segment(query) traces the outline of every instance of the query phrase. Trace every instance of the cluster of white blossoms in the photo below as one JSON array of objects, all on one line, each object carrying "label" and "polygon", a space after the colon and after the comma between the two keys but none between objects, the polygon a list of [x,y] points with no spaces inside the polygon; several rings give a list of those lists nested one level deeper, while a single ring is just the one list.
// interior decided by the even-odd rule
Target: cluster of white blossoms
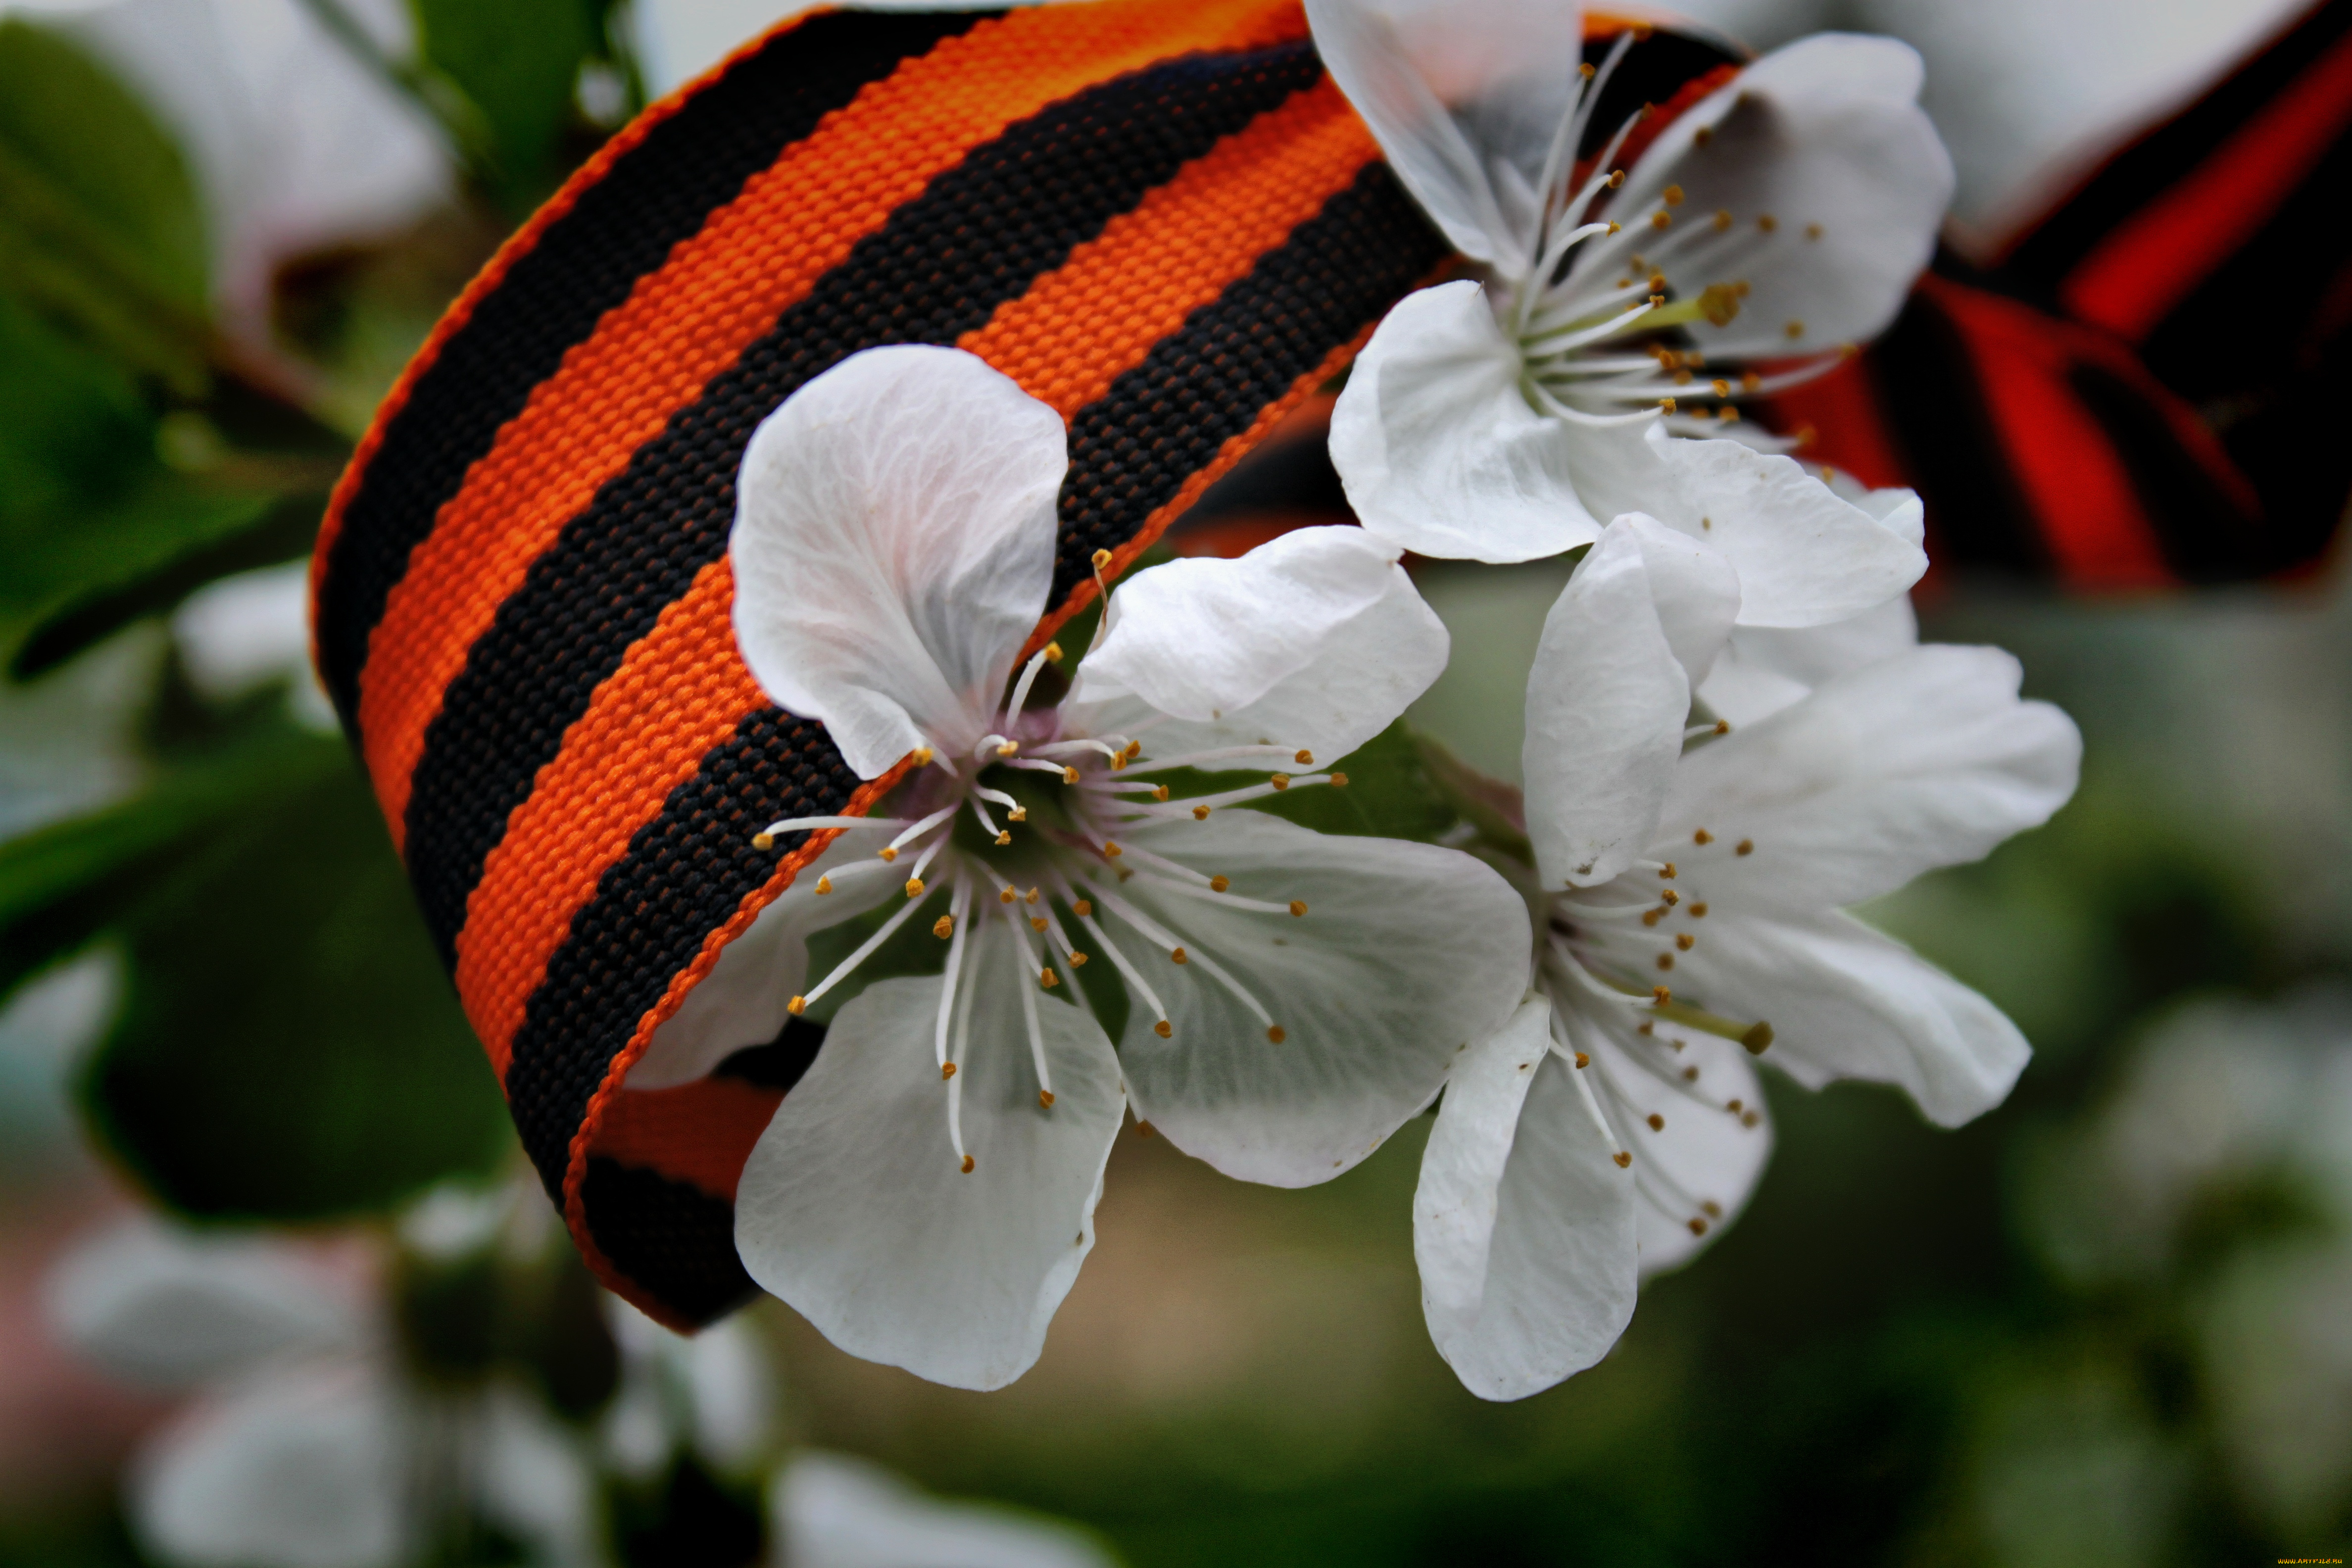
[{"label": "cluster of white blossoms", "polygon": [[[1756,1054],[1810,1086],[1845,1077],[1897,1084],[1948,1126],[1998,1104],[2025,1063],[2026,1042],[1985,1000],[1842,911],[1932,868],[1972,859],[2058,809],[2074,790],[2080,739],[1997,649],[1919,647],[1906,595],[1927,567],[1917,498],[1832,483],[1734,416],[1734,400],[1819,369],[1889,321],[1931,248],[1951,170],[1916,101],[1917,59],[1887,41],[1820,37],[1756,62],[1613,165],[1636,127],[1588,124],[1626,41],[1587,68],[1580,14],[1542,0],[1308,0],[1317,45],[1406,185],[1476,270],[1402,301],[1372,335],[1334,412],[1331,452],[1363,526],[1299,530],[1234,561],[1183,560],[1142,571],[1108,595],[1090,649],[1043,643],[1066,448],[1061,419],[970,354],[920,346],[868,351],[812,382],[768,418],[746,453],[731,551],[741,654],[775,702],[823,722],[862,778],[913,763],[876,815],[773,823],[838,835],[730,948],[631,1072],[634,1088],[684,1082],[814,1008],[830,1032],[742,1173],[736,1240],[751,1274],[846,1349],[952,1384],[994,1388],[1028,1368],[1087,1250],[1108,1149],[1127,1111],[1229,1175],[1298,1186],[1344,1172],[1443,1093],[1415,1202],[1416,1251],[1435,1343],[1474,1392],[1518,1398],[1593,1363],[1625,1328],[1642,1272],[1685,1258],[1741,1206],[1769,1147]],[[1454,847],[1314,833],[1251,806],[1284,791],[1346,786],[1328,767],[1387,728],[1444,668],[1448,638],[1399,563],[1405,552],[1506,563],[1581,550],[1528,677],[1524,805],[1517,830]],[[871,934],[818,973],[810,939],[859,919]],[[907,978],[909,921],[938,955]],[[1244,774],[1232,788],[1196,794],[1202,772]]]}]

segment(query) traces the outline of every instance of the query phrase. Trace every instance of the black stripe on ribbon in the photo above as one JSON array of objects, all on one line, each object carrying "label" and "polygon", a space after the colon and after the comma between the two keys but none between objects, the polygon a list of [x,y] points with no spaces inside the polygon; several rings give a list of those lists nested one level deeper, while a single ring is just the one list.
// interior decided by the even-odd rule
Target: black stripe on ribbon
[{"label": "black stripe on ribbon", "polygon": [[444,345],[385,432],[331,551],[319,606],[319,652],[323,679],[352,732],[369,637],[413,552],[500,429],[599,321],[755,175],[866,85],[977,23],[986,13],[906,14],[845,11],[813,16],[737,64],[648,133],[548,228]]}]

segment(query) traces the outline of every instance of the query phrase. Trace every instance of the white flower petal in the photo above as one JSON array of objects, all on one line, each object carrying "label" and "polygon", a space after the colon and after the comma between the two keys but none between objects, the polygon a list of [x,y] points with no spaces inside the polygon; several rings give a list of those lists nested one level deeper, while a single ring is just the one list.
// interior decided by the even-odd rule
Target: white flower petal
[{"label": "white flower petal", "polygon": [[129,1510],[136,1533],[154,1557],[172,1563],[247,1568],[393,1568],[413,1550],[405,1510],[409,1476],[397,1392],[374,1366],[331,1364],[278,1372],[188,1411],[141,1449],[129,1479]]},{"label": "white flower petal", "polygon": [[[1762,722],[1693,750],[1676,771],[1656,840],[1683,865],[1685,895],[1724,905],[1800,913],[1851,904],[1901,886],[1926,869],[1978,859],[2011,836],[2045,821],[2074,793],[2082,744],[2074,722],[2049,703],[2019,700],[2020,669],[2014,658],[1999,649],[1930,644],[1849,672]],[[1692,846],[1701,828],[1716,841],[1703,851]]]},{"label": "white flower petal", "polygon": [[[1751,288],[1738,315],[1724,326],[1702,321],[1690,329],[1700,350],[1717,361],[1817,352],[1869,338],[1891,321],[1930,255],[1954,184],[1951,162],[1916,99],[1922,68],[1909,47],[1884,38],[1823,33],[1798,41],[1758,61],[1670,126],[1631,170],[1612,213],[1646,216],[1670,184],[1683,187],[1681,214],[1699,254],[1724,257],[1704,275],[1677,276],[1671,250],[1659,260],[1676,288],[1693,292],[1712,283],[1747,282]],[[1726,257],[1702,225],[1716,211],[1727,211],[1748,245]],[[1769,235],[1756,226],[1764,216],[1774,220]]]},{"label": "white flower petal", "polygon": [[[1709,1242],[1744,1207],[1771,1152],[1772,1134],[1756,1073],[1744,1046],[1657,1021],[1651,1036],[1635,1036],[1630,1046],[1601,1029],[1577,1029],[1576,1038],[1614,1089],[1612,1103],[1632,1108],[1630,1122],[1620,1129],[1625,1149],[1634,1156],[1642,1201],[1636,1206],[1642,1271],[1644,1277],[1682,1263]],[[1656,1115],[1663,1125],[1653,1129],[1645,1119]],[[1752,1126],[1742,1119],[1750,1110],[1758,1116]],[[1681,1076],[1693,1068],[1699,1074],[1694,1080]],[[1693,1232],[1694,1218],[1705,1228]]]},{"label": "white flower petal", "polygon": [[526,1548],[530,1562],[554,1568],[598,1562],[603,1498],[581,1435],[555,1417],[541,1399],[511,1383],[500,1383],[485,1391],[479,1411],[479,1450],[472,1469],[484,1516]]},{"label": "white flower petal", "polygon": [[1703,541],[1675,530],[1644,514],[1636,512],[1619,517],[1613,525],[1628,529],[1639,544],[1660,626],[1677,662],[1694,689],[1706,678],[1738,618],[1743,597],[1739,576],[1729,560]]},{"label": "white flower petal", "polygon": [[[1148,1008],[1136,1002],[1120,1048],[1137,1112],[1184,1150],[1234,1177],[1283,1186],[1311,1185],[1352,1166],[1436,1095],[1457,1048],[1498,1029],[1525,990],[1529,939],[1523,900],[1487,866],[1453,850],[1386,839],[1319,835],[1252,810],[1221,810],[1205,822],[1180,821],[1130,830],[1127,843],[1203,873],[1229,876],[1233,897],[1307,906],[1305,917],[1237,910],[1160,886],[1156,873],[1139,872],[1118,891],[1187,946],[1186,964],[1110,912],[1106,929],[1169,1009],[1172,1037],[1157,1037]],[[1192,954],[1221,966],[1255,997],[1286,1038],[1272,1044],[1266,1024]]]},{"label": "white flower petal", "polygon": [[1907,590],[1926,572],[1927,557],[1916,540],[1839,497],[1790,458],[1765,453],[1730,439],[1669,439],[1661,445],[1688,516],[1672,520],[1728,557],[1739,573],[1742,625],[1781,627],[1811,626],[1848,618]]},{"label": "white flower petal", "polygon": [[1603,521],[1672,488],[1664,462],[1643,436],[1650,421],[1593,426],[1538,414],[1520,388],[1521,359],[1497,325],[1479,284],[1459,280],[1412,294],[1388,313],[1358,359],[1333,411],[1329,449],[1351,505],[1368,531],[1406,550],[1428,556],[1508,563],[1558,554],[1597,538]]},{"label": "white flower petal", "polygon": [[1098,1026],[1078,1008],[1049,994],[1036,998],[1055,1102],[1043,1109],[1006,935],[998,921],[972,933],[967,983],[977,985],[959,1083],[964,1146],[975,1167],[962,1173],[948,1139],[949,1089],[934,1061],[934,1034],[942,979],[878,981],[840,1011],[811,1069],[782,1102],[744,1168],[737,1201],[736,1245],[753,1279],[796,1309],[841,1349],[954,1386],[985,1390],[1010,1384],[1036,1361],[1049,1323],[1090,1247],[1104,1166],[1124,1112],[1118,1059]]},{"label": "white flower petal", "polygon": [[1776,1033],[1767,1058],[1810,1088],[1838,1079],[1889,1083],[1906,1089],[1932,1121],[1958,1127],[2003,1100],[2031,1055],[2030,1046],[1995,1005],[1895,942],[1840,913],[1781,920],[1717,911],[1678,967],[1677,994],[1712,1010],[1769,1023]]},{"label": "white flower petal", "polygon": [[903,345],[863,351],[808,383],[760,425],[744,456],[730,551],[736,580],[735,626],[744,661],[768,695],[789,710],[824,721],[851,768],[871,779],[930,737],[961,748],[977,742],[1002,695],[1015,654],[1044,612],[1053,571],[1055,498],[1067,461],[1060,416],[972,354],[945,348]]},{"label": "white flower petal", "polygon": [[125,1221],[77,1246],[45,1282],[48,1314],[63,1338],[78,1351],[124,1381],[164,1387],[182,1386],[235,1373],[277,1356],[356,1348],[368,1337],[355,1307],[333,1293],[294,1247],[279,1240],[197,1235],[141,1216]]},{"label": "white flower petal", "polygon": [[1527,724],[1522,757],[1529,829],[1542,881],[1547,888],[1594,885],[1613,879],[1647,848],[1681,749],[1689,700],[1689,682],[1661,624],[1637,524],[1628,518],[1612,524],[1579,566],[1549,615],[1528,679]]},{"label": "white flower petal", "polygon": [[1424,1154],[1414,1201],[1414,1252],[1423,1280],[1424,1314],[1438,1350],[1474,1394],[1496,1401],[1526,1397],[1599,1362],[1624,1331],[1636,1299],[1634,1179],[1613,1163],[1614,1142],[1596,1120],[1568,1067],[1549,1051],[1549,1005],[1531,999],[1501,1032],[1472,1047],[1455,1064]]},{"label": "white flower petal", "polygon": [[1524,269],[1530,260],[1539,184],[1548,154],[1576,97],[1583,39],[1580,6],[1538,0],[1308,0],[1307,12],[1318,54],[1377,139],[1392,170],[1459,250],[1475,259]]},{"label": "white flower petal", "polygon": [[1738,727],[1751,725],[1795,702],[1832,678],[1906,652],[1918,645],[1916,618],[1907,595],[1901,595],[1846,620],[1807,628],[1738,627],[1696,695],[1710,712]]},{"label": "white flower petal", "polygon": [[1449,645],[1444,627],[1395,563],[1399,551],[1359,528],[1334,526],[1293,530],[1234,560],[1189,559],[1153,567],[1118,587],[1113,627],[1084,661],[1065,711],[1085,733],[1114,732],[1089,721],[1117,721],[1117,699],[1130,696],[1181,721],[1154,726],[1152,749],[1163,756],[1235,744],[1268,742],[1306,749],[1324,764],[1349,753],[1387,727],[1443,671]]},{"label": "white flower petal", "polygon": [[782,1471],[771,1489],[769,1511],[781,1550],[773,1559],[781,1568],[1112,1568],[1109,1557],[1075,1527],[988,1505],[956,1502],[929,1497],[880,1468],[846,1456],[804,1450]]},{"label": "white flower petal", "polygon": [[[791,996],[804,990],[808,980],[807,940],[814,934],[902,896],[903,874],[875,858],[891,834],[882,827],[845,830],[720,955],[711,970],[658,1030],[626,1078],[633,1090],[672,1087],[703,1077],[735,1051],[775,1040],[785,1026]],[[819,895],[817,887],[829,879],[832,891]]]}]

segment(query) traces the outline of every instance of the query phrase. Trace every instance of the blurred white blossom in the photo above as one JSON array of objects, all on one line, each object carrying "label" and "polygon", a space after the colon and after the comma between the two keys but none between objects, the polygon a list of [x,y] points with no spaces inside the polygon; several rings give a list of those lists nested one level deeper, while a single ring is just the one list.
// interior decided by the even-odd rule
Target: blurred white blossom
[{"label": "blurred white blossom", "polygon": [[227,701],[272,681],[288,683],[289,714],[304,727],[331,734],[338,725],[330,700],[317,678],[310,654],[308,562],[296,562],[219,579],[193,593],[172,616],[172,628],[191,682],[205,698]]}]

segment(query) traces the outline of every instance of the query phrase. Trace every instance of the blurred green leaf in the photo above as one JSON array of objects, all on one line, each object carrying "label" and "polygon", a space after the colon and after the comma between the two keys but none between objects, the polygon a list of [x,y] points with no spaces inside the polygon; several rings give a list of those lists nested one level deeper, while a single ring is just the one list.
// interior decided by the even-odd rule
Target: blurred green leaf
[{"label": "blurred green leaf", "polygon": [[575,89],[583,58],[602,53],[604,43],[583,0],[505,0],[491,5],[474,0],[412,0],[425,58],[458,88],[481,116],[496,166],[492,173],[510,205],[533,201],[542,193],[562,132],[572,116]]},{"label": "blurred green leaf", "polygon": [[[1250,804],[1252,807],[1322,833],[1430,841],[1455,824],[1458,815],[1433,780],[1409,728],[1400,720],[1349,755],[1328,766],[1349,781],[1345,787],[1302,786]],[[1217,775],[1223,787],[1232,786],[1232,775]]]},{"label": "blurred green leaf", "polygon": [[26,531],[67,504],[115,495],[157,464],[154,453],[156,422],[129,374],[115,364],[60,336],[19,304],[0,294],[0,544],[6,548],[13,569],[0,580],[0,592],[17,598],[25,568],[20,558]]},{"label": "blurred green leaf", "polygon": [[82,1075],[82,1100],[95,1135],[163,1201],[192,1215],[295,1221],[382,1209],[443,1178],[488,1173],[511,1142],[498,1088],[434,958],[369,792],[336,741],[310,740],[313,759],[288,769],[281,789],[248,802],[181,865],[155,880],[114,928],[131,960],[126,998],[115,1026]]},{"label": "blurred green leaf", "polygon": [[14,18],[0,21],[0,289],[59,321],[131,366],[190,393],[205,385],[207,342],[205,235],[201,207],[181,153],[133,95],[70,42],[47,30]]}]

